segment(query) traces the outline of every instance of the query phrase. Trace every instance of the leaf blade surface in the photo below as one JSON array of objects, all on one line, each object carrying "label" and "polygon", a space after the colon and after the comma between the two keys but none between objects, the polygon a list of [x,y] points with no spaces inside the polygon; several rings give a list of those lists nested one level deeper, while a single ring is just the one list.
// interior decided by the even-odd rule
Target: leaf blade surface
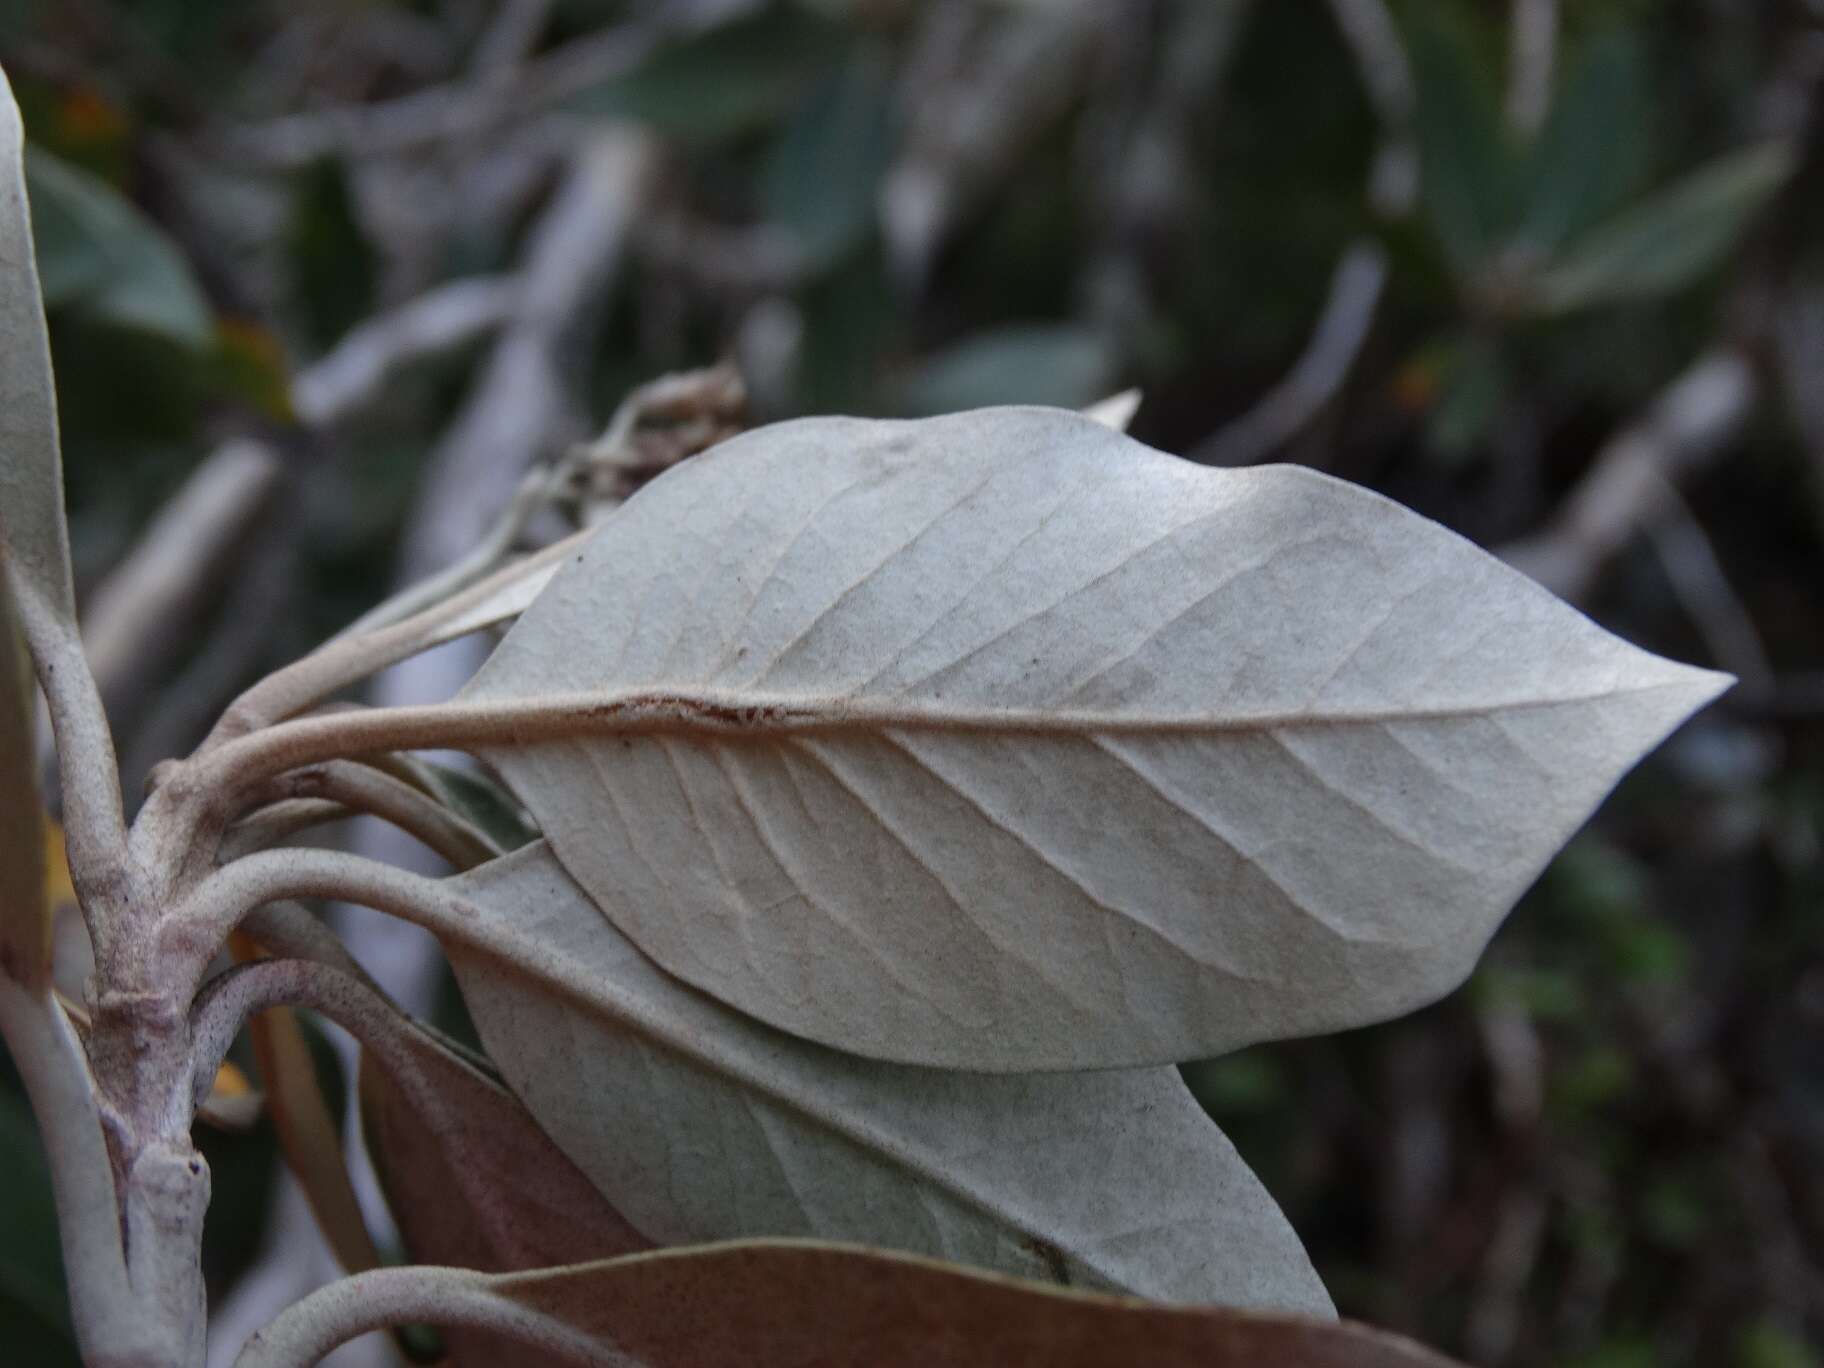
[{"label": "leaf blade surface", "polygon": [[1371,493],[1296,467],[1210,470],[1153,451],[1073,413],[1009,407],[913,423],[812,419],[749,433],[657,480],[616,514],[527,611],[465,693],[473,701],[529,704],[554,694],[599,699],[603,725],[570,738],[485,748],[604,915],[669,972],[778,1027],[858,1054],[985,1071],[1110,1067],[1211,1056],[1258,1040],[1356,1026],[1421,1006],[1459,983],[1508,908],[1625,770],[1725,681],[1631,648],[1457,536]]},{"label": "leaf blade surface", "polygon": [[769,1234],[859,1240],[1028,1276],[1181,1301],[1208,1301],[1330,1315],[1330,1302],[1282,1213],[1170,1068],[1073,1076],[973,1075],[875,1063],[795,1039],[751,1020],[663,974],[601,918],[541,841],[462,876],[453,885],[487,913],[489,953],[456,943],[446,946],[488,1053],[547,1133],[639,1233],[663,1245]]}]

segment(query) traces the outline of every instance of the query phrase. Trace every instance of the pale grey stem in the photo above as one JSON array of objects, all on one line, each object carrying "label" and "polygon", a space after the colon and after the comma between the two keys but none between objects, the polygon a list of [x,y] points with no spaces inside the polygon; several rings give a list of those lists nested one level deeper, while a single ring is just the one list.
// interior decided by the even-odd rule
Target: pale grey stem
[{"label": "pale grey stem", "polygon": [[1550,105],[1558,35],[1559,17],[1557,0],[1512,0],[1510,12],[1509,63],[1505,113],[1509,127],[1526,139],[1536,135],[1544,123]]},{"label": "pale grey stem", "polygon": [[331,640],[335,642],[378,631],[436,609],[475,584],[491,577],[516,543],[532,516],[548,501],[551,483],[549,472],[542,470],[527,471],[499,518],[477,544],[458,561],[404,589],[374,607]]},{"label": "pale grey stem", "polygon": [[[273,903],[306,898],[323,898],[371,908],[419,925],[441,937],[495,951],[495,933],[482,911],[443,881],[345,852],[308,848],[284,848],[251,854],[215,870],[160,928],[171,945],[218,945],[255,909]],[[193,957],[194,972],[199,979],[209,957]]]},{"label": "pale grey stem", "polygon": [[193,1104],[201,1106],[231,1045],[249,1018],[277,1006],[295,1006],[309,1009],[343,1027],[393,1072],[410,1068],[400,1042],[407,1025],[401,1012],[370,984],[339,969],[312,959],[281,958],[256,961],[232,967],[206,984],[191,1008]]},{"label": "pale grey stem", "polygon": [[287,959],[308,960],[328,965],[378,991],[378,985],[348,950],[341,938],[306,908],[296,902],[274,902],[258,907],[244,918],[239,929],[271,954]]},{"label": "pale grey stem", "polygon": [[117,759],[102,700],[74,625],[22,585],[13,585],[18,618],[48,707],[55,738],[63,805],[63,821],[72,878],[92,934],[99,944],[108,929],[101,922],[123,900],[122,863],[128,843]]},{"label": "pale grey stem", "polygon": [[292,1305],[251,1338],[235,1362],[235,1368],[306,1368],[342,1343],[370,1331],[410,1323],[486,1330],[514,1339],[556,1362],[623,1368],[627,1360],[594,1339],[493,1291],[512,1275],[489,1275],[463,1269],[423,1266],[371,1270],[331,1283]]},{"label": "pale grey stem", "polygon": [[230,706],[197,753],[204,753],[234,738],[302,712],[378,671],[457,636],[491,625],[495,619],[476,611],[517,584],[552,567],[575,550],[585,534],[579,533],[523,558],[400,621],[337,638],[251,687]]},{"label": "pale grey stem", "polygon": [[375,816],[404,830],[458,870],[471,868],[503,853],[483,831],[413,786],[365,764],[343,760],[331,760],[279,774],[268,786],[264,796],[269,803],[291,800],[326,800],[352,812]]}]

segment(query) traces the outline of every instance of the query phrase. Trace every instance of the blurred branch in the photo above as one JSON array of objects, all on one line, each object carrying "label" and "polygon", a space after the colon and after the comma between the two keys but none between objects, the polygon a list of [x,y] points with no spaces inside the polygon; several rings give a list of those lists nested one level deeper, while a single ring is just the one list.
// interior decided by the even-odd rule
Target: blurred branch
[{"label": "blurred branch", "polygon": [[1664,492],[1699,470],[1741,430],[1755,401],[1758,385],[1750,360],[1736,347],[1722,346],[1704,354],[1671,383],[1641,415],[1609,441],[1542,531],[1498,549],[1497,554],[1560,596],[1576,601],[1587,593],[1602,568],[1662,506]]},{"label": "blurred branch", "polygon": [[1244,414],[1199,444],[1189,455],[1196,461],[1219,466],[1246,466],[1265,458],[1300,430],[1339,391],[1366,338],[1388,274],[1387,251],[1376,241],[1365,236],[1349,244],[1333,275],[1329,295],[1313,335],[1291,370]]},{"label": "blurred branch", "polygon": [[412,581],[458,561],[481,540],[532,460],[555,442],[574,417],[563,375],[563,350],[583,317],[599,308],[611,276],[622,259],[647,196],[657,148],[647,135],[624,127],[597,132],[574,157],[571,171],[530,238],[515,310],[471,392],[428,465],[422,493],[406,537],[403,569]]},{"label": "blurred branch", "polygon": [[1559,23],[1558,0],[1511,0],[1507,90],[1505,111],[1509,127],[1524,138],[1530,138],[1542,128],[1551,102]]},{"label": "blurred branch", "polygon": [[1774,680],[1772,667],[1759,634],[1702,527],[1675,487],[1662,481],[1654,497],[1655,506],[1644,526],[1678,599],[1704,639],[1715,664],[1737,676],[1743,703],[1755,704],[1770,696]]},{"label": "blurred branch", "polygon": [[1099,0],[1033,8],[1001,18],[978,42],[970,42],[970,8],[933,3],[922,17],[922,29],[900,95],[906,128],[900,152],[881,189],[880,218],[890,261],[903,284],[920,289],[947,238],[1005,178],[1019,156],[1063,114],[1080,95],[1088,66],[1104,25],[1123,22],[1118,8]]},{"label": "blurred branch", "polygon": [[223,574],[250,528],[275,497],[284,469],[274,449],[253,440],[236,440],[216,449],[158,514],[133,550],[93,592],[86,607],[84,645],[103,697],[111,712],[142,694],[168,666],[185,641],[186,628],[221,589]]},{"label": "blurred branch", "polygon": [[522,283],[514,277],[463,278],[444,284],[399,307],[356,326],[332,350],[300,372],[292,385],[292,406],[300,420],[310,426],[328,426],[373,400],[394,371],[411,361],[464,344],[512,318],[518,306]]},{"label": "blurred branch", "polygon": [[[1188,455],[1205,464],[1232,466],[1249,465],[1266,458],[1303,428],[1340,391],[1365,342],[1388,277],[1388,255],[1375,234],[1365,232],[1348,244],[1333,274],[1328,296],[1308,344],[1284,377],[1241,416],[1199,443]],[[1381,0],[1332,0],[1332,9],[1357,65],[1364,89],[1380,123],[1381,135],[1370,173],[1367,195],[1371,208],[1382,218],[1396,220],[1409,214],[1417,196],[1419,167],[1409,128],[1415,99],[1412,72],[1391,15]]]},{"label": "blurred branch", "polygon": [[434,144],[477,138],[502,124],[542,113],[594,86],[630,72],[663,44],[727,21],[758,4],[758,0],[723,0],[714,4],[690,0],[657,8],[647,18],[614,26],[572,41],[535,59],[504,66],[483,66],[474,76],[382,102],[289,115],[260,125],[227,131],[221,137],[228,157],[272,170],[296,170],[327,156],[369,157],[413,152]]}]

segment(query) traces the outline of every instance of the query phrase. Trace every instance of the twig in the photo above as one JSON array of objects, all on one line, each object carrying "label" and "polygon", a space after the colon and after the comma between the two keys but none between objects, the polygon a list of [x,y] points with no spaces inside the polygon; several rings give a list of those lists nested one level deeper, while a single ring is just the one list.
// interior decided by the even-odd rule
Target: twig
[{"label": "twig", "polygon": [[266,802],[317,800],[337,804],[347,810],[381,818],[408,833],[459,870],[469,869],[502,853],[487,836],[467,820],[406,783],[363,764],[346,761],[331,761],[283,773],[269,784],[263,797]]},{"label": "twig", "polygon": [[1722,346],[1703,355],[1672,382],[1638,419],[1609,441],[1544,530],[1496,550],[1501,557],[1562,597],[1576,601],[1588,592],[1600,571],[1652,514],[1665,487],[1673,487],[1707,463],[1744,425],[1758,390],[1756,375],[1746,355],[1732,346]]},{"label": "twig", "polygon": [[309,1368],[335,1347],[362,1334],[400,1324],[429,1323],[442,1327],[484,1329],[517,1340],[538,1353],[538,1361],[584,1364],[612,1368],[627,1361],[623,1355],[536,1310],[491,1292],[490,1285],[501,1277],[458,1268],[400,1267],[371,1270],[333,1282],[289,1307],[250,1340],[235,1361],[235,1368]]},{"label": "twig", "polygon": [[[344,635],[256,683],[230,706],[200,750],[204,752],[225,740],[294,715],[325,701],[343,688],[430,647],[491,624],[523,606],[511,591],[557,566],[587,534],[581,532],[523,558],[470,586],[451,592],[440,582],[432,586],[446,595],[425,608],[388,625],[377,609],[382,625]],[[409,607],[417,597],[436,597],[417,588],[382,607]],[[454,574],[438,578],[452,580],[465,577]],[[467,571],[466,560],[456,568]]]},{"label": "twig", "polygon": [[477,138],[501,124],[538,115],[585,90],[633,70],[662,44],[714,23],[724,22],[752,4],[724,4],[707,12],[701,4],[660,6],[648,20],[620,25],[575,40],[536,59],[510,67],[485,70],[472,77],[375,104],[287,116],[259,126],[226,132],[221,140],[229,158],[275,170],[296,170],[335,154],[358,158],[410,153],[438,143]]},{"label": "twig", "polygon": [[655,147],[644,134],[612,129],[598,134],[580,150],[569,177],[534,231],[522,277],[524,286],[513,321],[498,342],[471,394],[429,464],[424,492],[406,535],[404,561],[408,575],[415,580],[461,559],[484,535],[530,460],[553,440],[569,409],[560,372],[560,352],[584,311],[596,305],[622,255],[654,165]]},{"label": "twig", "polygon": [[1523,138],[1531,138],[1542,128],[1550,105],[1558,35],[1559,16],[1557,0],[1512,0],[1510,12],[1509,65],[1505,109],[1508,126]]}]

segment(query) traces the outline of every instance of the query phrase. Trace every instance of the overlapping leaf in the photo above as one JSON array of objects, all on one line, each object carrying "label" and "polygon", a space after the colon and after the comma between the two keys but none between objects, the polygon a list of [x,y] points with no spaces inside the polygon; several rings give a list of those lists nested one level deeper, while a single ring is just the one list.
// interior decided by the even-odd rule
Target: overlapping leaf
[{"label": "overlapping leaf", "polygon": [[[365,1139],[390,1205],[412,1257],[420,1263],[512,1273],[611,1257],[649,1248],[544,1134],[524,1107],[499,1081],[419,1025],[404,1020],[379,1057],[372,1049],[362,1052],[360,1095]],[[446,1337],[453,1363],[501,1368],[543,1365],[548,1359],[518,1343],[472,1329],[451,1331]]]},{"label": "overlapping leaf", "polygon": [[1278,1208],[1169,1068],[1084,1075],[971,1075],[875,1063],[794,1039],[746,1018],[664,975],[608,925],[540,841],[454,881],[487,917],[468,947],[449,946],[466,999],[491,1055],[539,1123],[634,1228],[662,1245],[769,1234],[855,1240],[1048,1280],[1119,1289],[1153,1297],[1328,1314],[1329,1300]]},{"label": "overlapping leaf", "polygon": [[1727,681],[1635,650],[1460,538],[1378,496],[1296,467],[1209,470],[1159,454],[1073,413],[1015,407],[903,424],[820,418],[753,431],[652,482],[545,589],[467,691],[468,700],[528,708],[562,694],[580,719],[576,735],[487,750],[605,917],[673,974],[774,1025],[852,1052],[988,1071],[1112,1066],[1209,1056],[1259,1039],[1351,1027],[1415,1008],[1459,983],[1503,914],[1624,771]]},{"label": "overlapping leaf", "polygon": [[[1070,1368],[1132,1363],[1167,1368],[1448,1368],[1450,1362],[1404,1339],[1359,1326],[1207,1308],[1176,1308],[1051,1289],[871,1250],[807,1242],[748,1242],[647,1254],[538,1273],[489,1277],[439,1269],[436,1279],[446,1322],[511,1326],[523,1342],[539,1344],[547,1362],[611,1365],[615,1368],[801,1368],[862,1364],[875,1368],[1033,1364]],[[337,1316],[299,1317],[282,1321],[250,1342],[236,1368],[278,1368],[314,1360],[335,1345]]]}]

